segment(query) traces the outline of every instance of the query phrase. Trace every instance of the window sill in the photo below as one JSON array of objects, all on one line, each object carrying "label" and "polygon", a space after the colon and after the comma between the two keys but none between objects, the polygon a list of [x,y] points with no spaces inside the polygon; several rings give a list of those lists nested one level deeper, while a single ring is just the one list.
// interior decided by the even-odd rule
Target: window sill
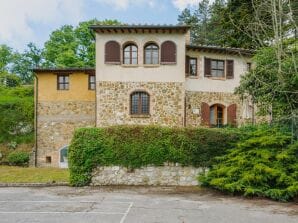
[{"label": "window sill", "polygon": [[152,116],[149,114],[139,114],[141,115],[135,114],[131,114],[130,117],[133,118],[149,118]]},{"label": "window sill", "polygon": [[160,67],[160,64],[145,64],[143,65],[145,68],[149,68]]},{"label": "window sill", "polygon": [[197,75],[195,76],[187,76],[188,79],[199,79],[199,76]]},{"label": "window sill", "polygon": [[121,65],[121,63],[119,62],[105,62],[106,65]]},{"label": "window sill", "polygon": [[129,68],[135,68],[140,66],[137,64],[121,64],[122,67]]},{"label": "window sill", "polygon": [[217,80],[222,80],[223,81],[227,79],[224,77],[207,77],[208,79]]},{"label": "window sill", "polygon": [[176,65],[178,63],[174,62],[163,62],[159,64],[163,65]]}]

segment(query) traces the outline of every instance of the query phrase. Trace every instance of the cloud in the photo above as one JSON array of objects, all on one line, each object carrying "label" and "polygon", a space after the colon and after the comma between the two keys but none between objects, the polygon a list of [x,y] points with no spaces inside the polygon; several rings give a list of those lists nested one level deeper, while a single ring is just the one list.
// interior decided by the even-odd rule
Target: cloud
[{"label": "cloud", "polygon": [[121,10],[125,10],[129,8],[131,6],[139,6],[143,5],[148,6],[152,8],[156,6],[156,0],[93,0],[99,3],[102,3],[116,8],[114,9]]},{"label": "cloud", "polygon": [[201,0],[172,0],[173,5],[178,9],[181,11],[186,8],[189,7],[195,6],[198,5]]},{"label": "cloud", "polygon": [[37,42],[40,35],[33,27],[36,26],[40,27],[43,26],[49,27],[49,23],[51,27],[53,27],[67,23],[71,23],[72,24],[78,22],[82,17],[83,0],[8,0],[0,0],[0,42],[8,43],[13,47],[20,48],[24,48],[24,43],[33,42]]}]

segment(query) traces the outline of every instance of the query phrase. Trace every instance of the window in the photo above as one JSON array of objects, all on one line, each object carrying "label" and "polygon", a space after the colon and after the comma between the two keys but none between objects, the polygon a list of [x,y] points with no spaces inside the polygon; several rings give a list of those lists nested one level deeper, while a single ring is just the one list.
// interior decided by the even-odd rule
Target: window
[{"label": "window", "polygon": [[51,156],[46,156],[46,163],[50,164],[51,162]]},{"label": "window", "polygon": [[148,93],[144,92],[135,92],[131,94],[131,114],[134,115],[148,115],[150,112],[150,106],[149,108],[150,101],[150,97]]},{"label": "window", "polygon": [[60,159],[59,162],[59,167],[62,168],[68,168],[68,146],[65,146],[61,148],[59,152]]},{"label": "window", "polygon": [[88,80],[88,89],[91,90],[95,90],[95,86],[96,84],[95,79],[95,75],[89,75]]},{"label": "window", "polygon": [[197,76],[197,58],[189,58],[189,76]]},{"label": "window", "polygon": [[174,42],[170,41],[166,41],[161,44],[161,64],[176,64],[176,44]]},{"label": "window", "polygon": [[247,72],[251,71],[251,63],[247,63]]},{"label": "window", "polygon": [[145,59],[144,63],[147,64],[158,64],[159,62],[159,49],[157,45],[155,44],[149,44],[145,46]]},{"label": "window", "polygon": [[58,75],[57,78],[57,89],[60,90],[69,90],[69,75]]},{"label": "window", "polygon": [[222,60],[211,60],[211,76],[214,77],[224,77],[224,61]]},{"label": "window", "polygon": [[120,44],[118,42],[114,41],[110,41],[105,44],[105,63],[108,64],[120,64]]},{"label": "window", "polygon": [[220,127],[222,127],[224,123],[224,106],[222,105],[216,104],[210,107],[210,122],[211,126]]},{"label": "window", "polygon": [[138,50],[137,46],[133,44],[128,44],[130,45],[126,45],[123,52],[123,63],[126,64],[138,64]]}]

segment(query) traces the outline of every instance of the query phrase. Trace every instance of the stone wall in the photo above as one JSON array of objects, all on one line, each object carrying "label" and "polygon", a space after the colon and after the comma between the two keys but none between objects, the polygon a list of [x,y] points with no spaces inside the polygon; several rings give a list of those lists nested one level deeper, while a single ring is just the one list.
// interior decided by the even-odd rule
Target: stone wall
[{"label": "stone wall", "polygon": [[[154,82],[112,82],[102,81],[97,83],[97,126],[101,127],[106,126],[126,124],[152,124],[170,126],[183,126],[184,108],[184,83],[174,82],[162,82],[158,83]],[[150,116],[134,116],[130,114],[130,94],[137,90],[146,91],[150,96]]]},{"label": "stone wall", "polygon": [[[62,147],[69,145],[71,139],[75,129],[80,127],[95,126],[95,102],[81,101],[68,101],[62,102],[57,101],[49,102],[38,102],[37,129],[37,166],[46,166],[59,167],[59,152]],[[51,157],[51,163],[46,163],[46,157]]]},{"label": "stone wall", "polygon": [[[214,104],[221,104],[227,107],[232,104],[236,104],[237,106],[237,113],[236,111],[237,123],[239,124],[244,121],[243,120],[242,114],[243,112],[243,108],[242,103],[240,99],[237,95],[231,93],[217,92],[204,92],[186,91],[186,126],[197,127],[201,125],[201,115],[193,111],[197,109],[200,111],[201,109],[201,103],[204,102],[211,106]],[[225,123],[227,119],[226,115],[226,112],[224,112],[225,119]]]},{"label": "stone wall", "polygon": [[166,186],[193,186],[198,185],[197,175],[205,170],[201,168],[187,167],[183,167],[179,165],[169,164],[164,165],[166,166],[149,166],[135,169],[131,170],[125,167],[115,166],[107,166],[99,167],[93,171],[92,176],[92,180],[91,185],[97,186],[102,185],[143,185]]}]

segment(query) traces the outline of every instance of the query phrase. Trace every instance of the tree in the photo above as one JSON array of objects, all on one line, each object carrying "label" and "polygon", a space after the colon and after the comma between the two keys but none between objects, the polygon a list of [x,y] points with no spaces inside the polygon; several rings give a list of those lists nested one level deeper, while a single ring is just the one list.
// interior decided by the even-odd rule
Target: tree
[{"label": "tree", "polygon": [[[298,48],[297,50],[298,40],[293,35],[297,26],[293,18],[292,9],[292,5],[283,0],[263,0],[264,8],[266,5],[266,12],[260,15],[257,8],[255,14],[257,23],[255,26],[261,28],[259,32],[252,35],[255,41],[258,41],[263,47],[259,49],[254,57],[255,67],[251,72],[241,78],[240,86],[236,89],[236,93],[243,97],[250,97],[256,102],[260,110],[265,114],[269,114],[270,122],[286,123],[290,124],[292,129],[293,139],[298,137],[297,129],[298,107]],[[263,43],[260,36],[266,36],[270,41]],[[262,28],[268,25],[271,27],[270,29]],[[267,17],[262,16],[266,13]]]},{"label": "tree", "polygon": [[21,79],[23,84],[28,84],[32,83],[33,79],[33,77],[32,68],[39,67],[43,67],[42,49],[39,49],[34,43],[30,43],[27,45],[27,49],[23,52],[25,53],[15,53],[13,60],[11,71],[19,75]]},{"label": "tree", "polygon": [[45,43],[44,51],[43,53],[45,60],[45,66],[50,67],[91,67],[95,66],[95,40],[89,28],[89,26],[93,24],[110,25],[116,25],[121,23],[116,20],[109,20],[99,21],[93,18],[93,20],[82,22],[76,27],[68,25],[63,25],[60,29],[56,30],[50,35],[50,39]]},{"label": "tree", "polygon": [[0,45],[0,73],[3,72],[8,71],[9,67],[8,67],[11,62],[12,62],[13,56],[12,48],[11,48],[6,45]]},{"label": "tree", "polygon": [[14,74],[10,74],[5,72],[6,73],[1,73],[0,76],[0,86],[9,87],[16,87],[21,85],[21,80],[19,76]]}]

